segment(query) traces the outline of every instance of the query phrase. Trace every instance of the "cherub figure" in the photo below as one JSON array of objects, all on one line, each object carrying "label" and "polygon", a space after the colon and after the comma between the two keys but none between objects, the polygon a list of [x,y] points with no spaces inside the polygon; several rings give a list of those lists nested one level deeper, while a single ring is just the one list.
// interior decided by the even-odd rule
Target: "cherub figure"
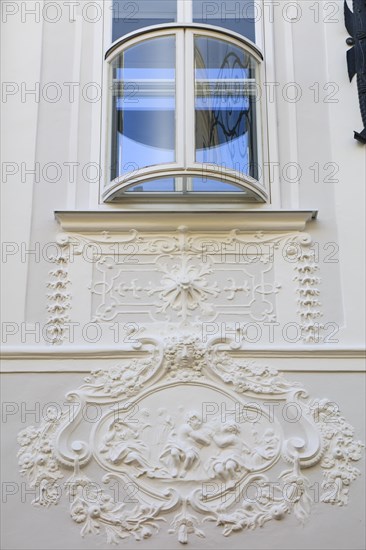
[{"label": "cherub figure", "polygon": [[233,421],[227,421],[216,430],[213,435],[213,441],[221,451],[215,456],[210,458],[207,464],[207,469],[212,478],[219,477],[225,482],[235,477],[238,472],[242,471],[243,468],[247,469],[245,462],[245,455],[250,455],[250,450],[240,438],[240,428],[238,424]]},{"label": "cherub figure", "polygon": [[197,466],[200,459],[199,455],[202,448],[210,445],[212,440],[211,437],[211,432],[204,424],[198,413],[191,411],[186,416],[186,422],[176,430],[172,432],[163,451],[160,456],[161,461],[166,463],[171,470],[171,474],[173,478],[179,477],[184,478],[189,470]]}]

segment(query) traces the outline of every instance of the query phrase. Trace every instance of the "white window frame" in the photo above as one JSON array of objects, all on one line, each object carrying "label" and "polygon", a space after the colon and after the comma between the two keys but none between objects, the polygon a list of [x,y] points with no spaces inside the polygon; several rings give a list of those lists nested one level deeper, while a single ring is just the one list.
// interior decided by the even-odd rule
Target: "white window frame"
[{"label": "white window frame", "polygon": [[[119,42],[129,42],[129,46],[141,41],[141,36],[156,30],[161,36],[170,34],[173,28],[191,28],[214,37],[233,40],[234,45],[238,40],[240,48],[246,45],[253,48],[257,53],[263,51],[263,61],[259,64],[258,79],[259,83],[268,82],[275,82],[273,46],[273,24],[264,25],[264,17],[259,17],[255,24],[256,38],[256,44],[252,44],[249,40],[227,29],[208,25],[192,23],[192,0],[177,0],[178,4],[177,16],[179,23],[167,25],[158,25],[133,32],[111,44],[113,0],[104,0],[104,43],[106,52]],[[263,203],[256,202],[252,205],[258,208],[279,208],[281,203],[279,179],[271,168],[270,158],[274,166],[278,158],[277,127],[277,118],[275,104],[267,102],[266,89],[262,85],[262,95],[261,106],[257,114],[258,163],[262,173],[259,189],[263,189]],[[109,94],[105,93],[103,98],[101,134],[101,160],[103,176],[100,181],[99,198],[99,203],[107,207],[117,206],[118,203],[106,203],[106,189],[110,184],[109,174],[110,158],[110,114]],[[174,176],[170,165],[166,167],[167,172],[162,165],[157,165],[156,177]],[[105,62],[103,69],[103,82],[104,90],[108,90],[109,80],[109,63]],[[190,109],[186,107],[186,113],[191,112],[191,119],[190,124],[194,123],[194,110],[193,105]],[[184,112],[180,107],[177,111],[178,118]],[[176,70],[176,78],[181,78],[180,71]],[[201,193],[206,199],[211,200],[207,193]],[[231,182],[237,183],[237,172]],[[215,200],[221,193],[217,193],[211,198]],[[191,83],[185,85],[194,86],[193,78]],[[177,143],[177,154],[181,146]],[[186,98],[193,97],[186,92]],[[177,118],[177,125],[183,123]],[[176,107],[178,107],[178,97],[176,97]],[[176,132],[177,136],[182,136],[181,132]],[[179,165],[178,170],[185,168]],[[188,196],[193,199],[193,193]],[[202,173],[202,164],[199,169]],[[144,192],[144,197],[149,194]],[[250,208],[252,203],[247,203]],[[154,193],[155,197],[160,193]],[[254,181],[255,185],[259,182]]]}]

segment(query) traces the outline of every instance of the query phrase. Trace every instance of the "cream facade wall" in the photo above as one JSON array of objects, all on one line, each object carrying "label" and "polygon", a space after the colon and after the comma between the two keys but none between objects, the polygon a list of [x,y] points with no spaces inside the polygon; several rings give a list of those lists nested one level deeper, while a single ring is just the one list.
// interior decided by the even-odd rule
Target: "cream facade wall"
[{"label": "cream facade wall", "polygon": [[[25,493],[33,479],[19,475],[17,434],[29,425],[44,426],[50,419],[45,413],[50,402],[65,407],[65,395],[81,387],[86,376],[90,378],[78,395],[79,403],[93,403],[104,415],[99,428],[94,421],[61,421],[49,431],[63,484],[79,467],[97,484],[108,470],[132,481],[145,506],[161,507],[166,486],[184,502],[156,514],[159,529],[135,520],[129,530],[130,537],[117,543],[126,548],[179,548],[186,539],[192,548],[365,548],[364,463],[350,447],[364,437],[365,402],[364,357],[364,234],[365,150],[351,135],[361,125],[355,82],[348,82],[345,57],[347,36],[341,2],[283,2],[263,7],[267,80],[268,137],[273,165],[273,204],[226,212],[207,204],[203,211],[151,212],[102,204],[99,198],[99,179],[92,174],[103,158],[105,103],[95,92],[104,88],[109,2],[82,2],[74,7],[58,1],[59,11],[40,2],[3,2],[2,23],[2,273],[2,502],[4,548],[108,548],[104,533],[79,536],[84,524],[64,486],[58,506],[32,506],[34,495]],[[173,476],[169,453],[166,473],[141,474],[142,466],[121,447],[117,458],[108,410],[135,398],[151,417],[139,417],[138,452],[153,441],[150,427],[167,415],[166,431],[182,426],[189,407],[202,410],[203,403],[213,406],[211,444],[197,444],[194,466],[185,468],[186,480]],[[218,420],[216,406],[233,403],[292,403],[301,412],[298,424],[279,414],[271,423],[267,415],[261,417],[256,441],[254,422],[241,423],[236,436],[249,447],[246,460],[233,472],[211,469],[228,450],[235,457],[234,443],[222,444],[225,421]],[[276,484],[282,471],[296,472],[296,465],[309,480],[311,500],[301,504],[309,518],[302,527],[293,502],[267,498],[258,512],[242,510],[244,488],[252,476],[267,476]],[[209,504],[194,505],[193,491],[211,482],[239,490],[232,509],[220,511],[216,493]],[[343,456],[326,468],[323,460],[335,452],[335,440],[344,429]],[[314,420],[309,404],[328,398],[335,406],[322,410],[321,422]],[[362,474],[347,487],[336,469],[359,467]],[[270,429],[274,429],[273,458],[262,442]],[[39,475],[50,482],[49,455],[45,465],[37,464]],[[126,520],[133,518],[133,507],[124,494],[118,500],[126,505]],[[329,479],[335,492],[328,501],[321,483]],[[117,393],[112,396],[106,379],[111,368]],[[299,182],[292,181],[291,162],[302,172]],[[309,398],[297,394],[293,381],[309,391]],[[332,437],[324,437],[327,415],[331,418]],[[249,385],[245,391],[237,389],[243,371]],[[283,372],[287,385],[263,367]],[[355,431],[350,433],[337,415],[338,409]],[[171,365],[175,365],[184,378],[172,378]],[[255,249],[255,261],[248,261],[248,250]],[[254,457],[254,448],[262,448],[262,459]],[[170,447],[156,444],[161,456]],[[105,530],[105,520],[91,518]],[[193,375],[189,364],[199,365]],[[26,12],[34,3],[35,15]],[[302,96],[293,101],[294,89]],[[129,368],[133,376],[122,379]],[[188,515],[198,519],[190,525]]]}]

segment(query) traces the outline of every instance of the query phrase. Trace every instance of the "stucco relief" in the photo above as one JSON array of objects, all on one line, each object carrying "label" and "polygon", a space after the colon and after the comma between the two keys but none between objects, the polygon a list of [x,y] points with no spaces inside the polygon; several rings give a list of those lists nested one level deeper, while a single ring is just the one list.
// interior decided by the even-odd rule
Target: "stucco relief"
[{"label": "stucco relief", "polygon": [[278,304],[283,300],[289,301],[289,294],[282,289],[281,273],[292,272],[294,313],[297,304],[298,325],[302,341],[316,344],[322,339],[320,288],[320,278],[309,234],[299,232],[250,232],[240,231],[200,233],[190,231],[185,227],[180,227],[173,233],[153,233],[132,231],[122,234],[104,232],[100,234],[59,234],[60,254],[54,261],[63,265],[52,272],[48,286],[56,289],[48,295],[48,309],[53,315],[49,318],[50,330],[56,332],[53,343],[61,343],[65,337],[71,306],[77,311],[77,297],[72,294],[73,282],[68,275],[67,264],[70,254],[74,263],[87,251],[88,262],[91,266],[90,280],[86,282],[90,293],[91,321],[98,323],[130,322],[132,312],[145,327],[155,323],[190,324],[216,321],[235,326],[236,321],[273,324],[278,321]]},{"label": "stucco relief", "polygon": [[[94,371],[81,386],[67,395],[69,406],[59,410],[49,410],[42,426],[30,426],[18,434],[20,471],[36,491],[35,505],[48,506],[69,498],[71,519],[80,526],[82,535],[104,532],[110,543],[130,537],[140,541],[165,528],[184,545],[191,536],[204,537],[206,522],[214,522],[224,536],[261,526],[272,520],[281,520],[292,513],[302,522],[309,518],[317,487],[320,500],[327,504],[343,506],[348,503],[350,483],[361,474],[354,464],[361,458],[363,444],[354,437],[354,428],[347,423],[333,403],[326,400],[311,399],[300,385],[287,380],[273,368],[239,358],[231,342],[212,341],[206,345],[186,332],[174,338],[141,341],[146,357],[134,356],[111,368]],[[87,411],[91,407],[94,412],[92,421]]]},{"label": "stucco relief", "polygon": [[[237,262],[238,247],[235,254],[235,240],[233,234],[222,243],[219,239],[190,235],[183,227],[177,231],[179,239],[162,239],[152,243],[153,236],[139,235],[134,244],[133,254],[123,254],[121,247],[117,255],[106,252],[95,262],[92,284],[90,288],[93,295],[93,311],[95,320],[101,322],[123,318],[124,311],[137,307],[142,316],[146,316],[146,321],[164,321],[175,322],[184,321],[215,320],[223,312],[228,315],[243,315],[253,320],[264,321],[276,318],[274,296],[280,291],[280,285],[275,280],[270,246],[262,247],[257,244],[255,249],[241,255],[241,261]],[[250,239],[246,244],[250,246]]]},{"label": "stucco relief", "polygon": [[56,254],[50,258],[54,264],[54,268],[49,271],[50,280],[47,283],[47,297],[48,301],[47,310],[49,315],[47,321],[47,335],[51,344],[61,344],[65,335],[67,322],[70,321],[69,312],[71,308],[71,297],[70,290],[71,282],[68,271],[69,251],[69,239],[66,237],[59,237],[55,243],[58,247]]}]

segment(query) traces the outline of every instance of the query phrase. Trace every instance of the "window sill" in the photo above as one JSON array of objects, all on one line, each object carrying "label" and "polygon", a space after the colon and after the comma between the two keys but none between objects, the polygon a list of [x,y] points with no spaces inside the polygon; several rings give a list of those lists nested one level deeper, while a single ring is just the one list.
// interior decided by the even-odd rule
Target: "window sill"
[{"label": "window sill", "polygon": [[168,230],[175,230],[180,226],[185,226],[190,230],[213,231],[237,229],[245,231],[303,231],[307,223],[317,217],[318,210],[263,210],[236,209],[231,211],[214,209],[209,211],[201,209],[194,210],[190,208],[177,211],[170,210],[138,211],[132,209],[120,210],[74,211],[55,211],[55,217],[62,229],[67,232],[118,232],[132,229],[149,231]]}]

